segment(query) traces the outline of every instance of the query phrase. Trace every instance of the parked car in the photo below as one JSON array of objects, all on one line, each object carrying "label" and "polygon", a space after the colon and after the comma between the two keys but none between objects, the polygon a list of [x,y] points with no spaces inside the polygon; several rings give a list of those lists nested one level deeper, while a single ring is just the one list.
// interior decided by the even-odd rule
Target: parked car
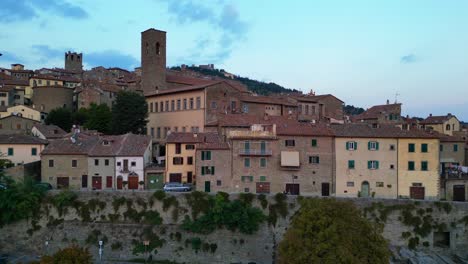
[{"label": "parked car", "polygon": [[38,182],[40,183],[36,183],[35,186],[42,188],[45,190],[51,190],[53,188],[51,184],[50,183],[42,182]]},{"label": "parked car", "polygon": [[191,185],[174,182],[172,183],[166,183],[163,188],[164,191],[169,192],[187,192],[192,190],[192,186]]}]

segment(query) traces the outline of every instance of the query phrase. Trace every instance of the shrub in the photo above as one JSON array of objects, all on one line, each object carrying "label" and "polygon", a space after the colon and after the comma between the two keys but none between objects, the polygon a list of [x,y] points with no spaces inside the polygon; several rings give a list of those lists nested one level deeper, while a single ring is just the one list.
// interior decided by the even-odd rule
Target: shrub
[{"label": "shrub", "polygon": [[175,206],[173,207],[177,208],[179,204],[176,197],[174,196],[167,196],[167,197],[163,199],[163,211],[165,211],[166,212],[171,206]]},{"label": "shrub", "polygon": [[122,250],[123,247],[121,242],[119,241],[112,243],[111,246],[112,251]]},{"label": "shrub", "polygon": [[259,194],[257,197],[257,198],[260,202],[261,205],[263,209],[266,209],[268,206],[268,201],[265,194]]},{"label": "shrub", "polygon": [[61,192],[53,197],[52,200],[53,205],[56,207],[60,217],[61,216],[67,211],[67,208],[73,206],[77,198],[77,194],[71,191],[67,190]]},{"label": "shrub", "polygon": [[123,205],[125,204],[126,200],[126,198],[124,197],[120,197],[118,198],[114,197],[112,202],[112,206],[113,206],[115,212],[118,212],[119,208]]},{"label": "shrub", "polygon": [[162,223],[162,219],[158,211],[146,211],[143,213],[144,219],[144,223],[152,225],[159,225]]},{"label": "shrub", "polygon": [[240,193],[239,196],[239,200],[244,203],[250,205],[251,205],[253,200],[255,197],[255,195],[251,193]]},{"label": "shrub", "polygon": [[81,248],[77,246],[73,246],[66,248],[60,250],[52,256],[43,256],[40,261],[39,264],[60,263],[68,263],[72,264],[74,263],[85,264],[89,264],[93,263],[92,257],[87,248]]},{"label": "shrub", "polygon": [[160,201],[161,201],[166,197],[166,193],[162,190],[158,190],[153,193],[153,197]]},{"label": "shrub", "polygon": [[213,199],[207,193],[198,191],[194,191],[194,192],[185,195],[188,205],[191,207],[192,211],[192,218],[195,219],[201,214],[203,214],[209,211],[213,204]]}]

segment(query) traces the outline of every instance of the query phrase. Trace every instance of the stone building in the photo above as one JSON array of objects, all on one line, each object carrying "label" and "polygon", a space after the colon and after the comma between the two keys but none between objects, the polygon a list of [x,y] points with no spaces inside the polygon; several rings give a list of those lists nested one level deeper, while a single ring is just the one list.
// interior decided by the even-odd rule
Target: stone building
[{"label": "stone building", "polygon": [[72,52],[68,51],[69,52],[65,53],[65,70],[70,71],[77,72],[81,72],[83,69],[83,54],[81,53]]},{"label": "stone building", "polygon": [[1,118],[0,119],[0,134],[25,134],[27,135],[31,133],[31,128],[32,130],[33,126],[40,123],[40,121],[23,117],[16,115],[8,115],[8,116]]},{"label": "stone building", "polygon": [[335,123],[343,123],[344,121],[343,106],[344,102],[338,98],[330,94],[316,95],[312,92],[304,95],[291,95],[287,97],[289,101],[296,103],[298,106],[298,120],[303,121],[311,122],[312,121],[318,122]]},{"label": "stone building", "polygon": [[92,104],[106,104],[111,109],[113,104],[116,98],[118,93],[123,90],[114,84],[97,82],[93,81],[87,81],[82,84],[82,86],[75,89],[75,98],[76,104],[78,109],[83,108],[88,108]]},{"label": "stone building", "polygon": [[387,104],[383,105],[379,105],[373,106],[362,113],[356,116],[352,117],[353,122],[357,123],[380,124],[399,124],[402,122],[401,113],[401,103],[390,104],[387,99]]},{"label": "stone building", "polygon": [[277,97],[263,96],[243,95],[239,97],[240,104],[236,107],[230,107],[236,110],[230,112],[233,112],[256,115],[261,117],[265,115],[274,116],[285,116],[293,119],[297,119],[298,110],[297,108],[297,104],[288,101]]},{"label": "stone building", "polygon": [[424,129],[428,129],[433,130],[440,133],[452,136],[454,131],[455,132],[461,131],[461,128],[460,123],[456,116],[453,115],[449,113],[450,114],[448,114],[444,116],[434,116],[431,114],[425,119],[419,123],[421,128]]},{"label": "stone building", "polygon": [[141,59],[142,81],[142,88],[145,94],[148,93],[164,90],[166,87],[166,32],[151,28],[141,33]]},{"label": "stone building", "polygon": [[34,87],[33,98],[32,97],[33,104],[33,109],[34,109],[43,113],[48,113],[52,110],[58,108],[66,108],[72,111],[75,109],[74,102],[74,89],[61,86],[40,86]]}]

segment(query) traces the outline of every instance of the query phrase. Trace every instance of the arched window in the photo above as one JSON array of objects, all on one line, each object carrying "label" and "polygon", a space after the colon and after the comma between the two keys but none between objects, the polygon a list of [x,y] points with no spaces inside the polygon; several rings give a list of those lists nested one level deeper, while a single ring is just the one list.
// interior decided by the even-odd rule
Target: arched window
[{"label": "arched window", "polygon": [[156,46],[156,54],[159,55],[160,55],[160,44],[161,43],[157,42],[155,48]]},{"label": "arched window", "polygon": [[447,124],[446,126],[446,130],[449,131],[451,128],[450,124]]}]

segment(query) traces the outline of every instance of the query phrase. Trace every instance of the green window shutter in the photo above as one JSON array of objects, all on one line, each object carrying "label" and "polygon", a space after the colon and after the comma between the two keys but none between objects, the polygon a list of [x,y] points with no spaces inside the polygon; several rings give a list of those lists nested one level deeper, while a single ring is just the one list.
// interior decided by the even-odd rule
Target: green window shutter
[{"label": "green window shutter", "polygon": [[311,145],[313,146],[311,147],[316,147],[317,145],[317,140],[316,139],[312,139]]},{"label": "green window shutter", "polygon": [[354,150],[357,150],[357,144],[358,146],[357,142],[354,142]]},{"label": "green window shutter", "polygon": [[205,160],[205,151],[201,151],[201,160]]},{"label": "green window shutter", "polygon": [[319,164],[320,163],[320,159],[318,155],[316,158],[316,160],[317,162],[315,163]]},{"label": "green window shutter", "polygon": [[354,169],[355,167],[355,161],[353,160],[349,160],[348,163],[348,168],[350,169]]},{"label": "green window shutter", "polygon": [[210,174],[215,175],[215,168],[213,165],[211,168],[212,173]]},{"label": "green window shutter", "polygon": [[8,148],[8,156],[13,156],[14,154],[14,149],[12,148]]},{"label": "green window shutter", "polygon": [[370,161],[368,161],[368,169],[371,169],[372,165],[372,162]]},{"label": "green window shutter", "polygon": [[414,162],[413,161],[409,161],[408,164],[408,170],[410,171],[414,171],[415,169]]},{"label": "green window shutter", "polygon": [[250,182],[253,182],[253,178],[255,178],[253,176],[249,176]]},{"label": "green window shutter", "polygon": [[32,156],[36,156],[37,154],[37,148],[32,148],[31,150],[31,154]]},{"label": "green window shutter", "polygon": [[421,144],[421,152],[425,153],[428,152],[428,145],[426,144]]},{"label": "green window shutter", "polygon": [[371,142],[369,140],[368,145],[368,150],[371,150]]},{"label": "green window shutter", "polygon": [[428,162],[426,161],[422,161],[421,164],[421,170],[423,171],[427,171],[428,169]]},{"label": "green window shutter", "polygon": [[376,150],[379,150],[379,142],[376,142]]},{"label": "green window shutter", "polygon": [[376,169],[379,169],[379,161],[374,162],[376,163]]},{"label": "green window shutter", "polygon": [[262,182],[266,181],[266,176],[260,176],[260,181]]},{"label": "green window shutter", "polygon": [[458,145],[456,144],[454,144],[453,148],[454,152],[458,152]]},{"label": "green window shutter", "polygon": [[245,180],[245,176],[241,176],[241,181],[244,182]]},{"label": "green window shutter", "polygon": [[207,160],[211,160],[211,151],[207,151]]}]

